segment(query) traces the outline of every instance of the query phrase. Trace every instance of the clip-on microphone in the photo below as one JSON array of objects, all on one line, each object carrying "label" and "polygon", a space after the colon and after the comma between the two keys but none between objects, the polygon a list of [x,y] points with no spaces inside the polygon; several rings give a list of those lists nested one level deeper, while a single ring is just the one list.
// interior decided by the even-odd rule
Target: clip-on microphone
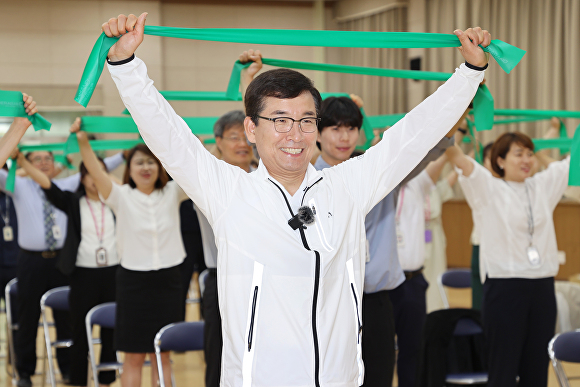
[{"label": "clip-on microphone", "polygon": [[314,223],[315,219],[315,214],[310,207],[306,206],[299,207],[298,213],[289,220],[288,223],[293,230],[295,230],[301,227],[305,228],[304,225],[309,225]]}]

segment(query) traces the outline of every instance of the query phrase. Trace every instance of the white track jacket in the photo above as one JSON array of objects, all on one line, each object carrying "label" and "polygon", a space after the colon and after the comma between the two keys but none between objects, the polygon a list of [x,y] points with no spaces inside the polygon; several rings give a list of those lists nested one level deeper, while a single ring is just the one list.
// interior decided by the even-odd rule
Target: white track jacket
[{"label": "white track jacket", "polygon": [[154,86],[143,61],[136,58],[126,64],[108,67],[124,103],[135,121],[144,140],[166,169],[208,219],[214,231],[218,254],[218,294],[223,327],[223,348],[221,385],[229,387],[303,386],[314,387],[355,387],[362,384],[364,375],[361,353],[362,312],[361,303],[365,264],[365,215],[411,171],[457,122],[474,96],[484,72],[471,70],[463,64],[447,82],[385,133],[382,141],[363,155],[332,168],[317,171],[309,163],[305,178],[307,188],[296,193],[315,214],[315,223],[304,229],[292,230],[287,221],[294,215],[280,184],[270,176],[262,162],[256,171],[249,174],[216,158],[209,153]]}]

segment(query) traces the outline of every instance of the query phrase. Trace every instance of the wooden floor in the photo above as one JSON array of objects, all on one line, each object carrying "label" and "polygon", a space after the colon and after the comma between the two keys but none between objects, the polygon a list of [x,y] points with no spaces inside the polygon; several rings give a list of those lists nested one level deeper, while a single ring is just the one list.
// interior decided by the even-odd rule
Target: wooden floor
[{"label": "wooden floor", "polygon": [[[204,386],[204,364],[203,353],[199,352],[192,352],[183,354],[172,354],[173,366],[175,377],[177,387],[200,387]],[[5,335],[0,335],[2,339],[2,344],[0,348],[0,387],[11,387],[12,383],[11,379],[7,372],[5,352],[6,353]],[[451,307],[470,307],[470,291],[458,290],[449,292],[449,299]],[[199,304],[188,304],[187,309],[187,321],[195,321],[199,320]],[[580,365],[569,365],[565,367],[569,376],[580,376]],[[143,387],[150,387],[150,369],[145,368],[143,372]],[[559,386],[551,367],[549,368],[549,387],[557,387]],[[33,383],[34,387],[41,387],[43,378],[39,375],[33,377]],[[42,330],[39,330],[38,341],[38,353],[42,353]],[[570,381],[572,387],[576,386],[580,387],[580,379]],[[5,327],[5,322],[2,318],[0,325],[2,333],[6,332]],[[118,381],[111,385],[114,387],[120,387],[120,382]],[[37,368],[39,372],[42,368],[40,361]],[[396,378],[393,386],[397,385]]]}]

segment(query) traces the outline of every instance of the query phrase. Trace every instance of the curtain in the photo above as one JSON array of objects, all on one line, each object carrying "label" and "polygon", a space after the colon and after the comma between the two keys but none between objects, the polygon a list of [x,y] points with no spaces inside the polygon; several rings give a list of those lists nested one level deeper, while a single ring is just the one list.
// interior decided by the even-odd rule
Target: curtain
[{"label": "curtain", "polygon": [[[426,10],[426,32],[450,33],[457,28],[464,29],[474,26],[480,26],[490,31],[493,38],[500,39],[526,50],[526,55],[517,67],[509,74],[504,73],[494,61],[490,61],[490,65],[486,73],[487,84],[494,97],[496,109],[525,109],[580,110],[580,76],[578,68],[580,61],[580,45],[576,40],[580,33],[580,0],[425,0]],[[434,71],[451,71],[463,60],[457,49],[427,49],[425,57],[425,70]],[[549,125],[549,121],[496,126],[492,131],[478,133],[478,139],[485,143],[494,139],[503,132],[519,130],[533,137],[541,137],[546,131]],[[565,121],[570,137],[580,120],[566,119]],[[429,95],[439,85],[435,82],[425,82],[425,96]]]}]

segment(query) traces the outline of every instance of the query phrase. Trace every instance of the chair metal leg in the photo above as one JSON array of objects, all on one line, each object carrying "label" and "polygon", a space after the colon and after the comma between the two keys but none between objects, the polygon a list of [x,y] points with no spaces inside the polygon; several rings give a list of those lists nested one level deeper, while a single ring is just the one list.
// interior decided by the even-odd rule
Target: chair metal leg
[{"label": "chair metal leg", "polygon": [[165,385],[163,369],[161,356],[161,352],[156,347],[155,349],[155,353],[158,371],[159,385],[161,387],[166,387]]},{"label": "chair metal leg", "polygon": [[567,378],[562,365],[558,360],[554,359],[552,361],[552,365],[556,375],[560,387],[570,387],[570,385]]},{"label": "chair metal leg", "polygon": [[[50,378],[51,387],[56,387],[55,374],[52,352],[52,348],[46,316],[46,312],[43,306],[41,311],[42,315],[42,320],[43,324],[44,334],[46,350],[46,361],[48,362],[49,380]],[[45,377],[43,377],[43,382],[42,386],[45,387]]]}]

